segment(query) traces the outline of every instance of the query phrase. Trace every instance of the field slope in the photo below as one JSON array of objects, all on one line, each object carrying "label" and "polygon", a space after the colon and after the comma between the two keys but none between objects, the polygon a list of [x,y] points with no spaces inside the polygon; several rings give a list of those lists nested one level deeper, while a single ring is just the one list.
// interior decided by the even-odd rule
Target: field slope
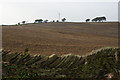
[{"label": "field slope", "polygon": [[13,52],[19,52],[24,51],[25,48],[28,48],[32,54],[42,54],[46,55],[57,54],[77,54],[82,55],[92,51],[92,50],[104,47],[116,47],[118,44],[118,23],[69,23],[65,22],[67,23],[48,23],[34,24],[30,24],[15,26],[4,26],[2,27],[3,43],[3,48],[6,50],[10,50]]}]

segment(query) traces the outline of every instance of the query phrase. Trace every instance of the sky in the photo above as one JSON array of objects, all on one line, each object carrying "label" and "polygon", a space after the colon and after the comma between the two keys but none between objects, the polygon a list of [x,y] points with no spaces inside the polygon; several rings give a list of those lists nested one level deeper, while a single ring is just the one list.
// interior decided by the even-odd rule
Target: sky
[{"label": "sky", "polygon": [[0,0],[0,25],[3,24],[16,24],[24,20],[28,22],[29,23],[34,22],[35,19],[41,19],[46,20],[46,19],[50,21],[54,20],[58,20],[58,13],[60,13],[60,19],[64,18],[64,16],[67,20],[65,21],[72,22],[84,22],[86,18],[92,19],[96,17],[102,16],[106,16],[108,22],[109,21],[118,21],[118,2],[119,0],[85,0]]}]

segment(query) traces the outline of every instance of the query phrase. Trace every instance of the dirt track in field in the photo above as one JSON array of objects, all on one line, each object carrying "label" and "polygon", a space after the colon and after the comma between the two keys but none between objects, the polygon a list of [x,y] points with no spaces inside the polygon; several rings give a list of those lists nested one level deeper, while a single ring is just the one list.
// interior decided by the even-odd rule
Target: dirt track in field
[{"label": "dirt track in field", "polygon": [[46,55],[55,54],[76,54],[83,55],[92,51],[92,50],[104,47],[117,47],[118,45],[118,23],[42,23],[40,24],[31,24],[15,26],[3,26],[2,29],[2,35],[3,35],[2,39],[2,43],[3,49],[10,50],[13,52],[23,52],[25,48],[29,48],[31,54],[42,54]]}]

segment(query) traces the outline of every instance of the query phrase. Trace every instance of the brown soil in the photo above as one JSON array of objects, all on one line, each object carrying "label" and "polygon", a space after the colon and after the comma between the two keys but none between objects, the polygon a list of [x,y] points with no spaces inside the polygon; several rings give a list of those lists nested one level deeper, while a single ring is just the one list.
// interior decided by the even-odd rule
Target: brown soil
[{"label": "brown soil", "polygon": [[46,55],[55,54],[76,54],[83,55],[87,53],[92,51],[92,50],[104,47],[117,47],[118,45],[118,23],[42,23],[40,24],[30,24],[15,26],[3,26],[2,29],[2,35],[3,35],[2,39],[2,43],[3,49],[10,50],[13,52],[23,52],[25,48],[29,48],[31,54],[42,54]]}]

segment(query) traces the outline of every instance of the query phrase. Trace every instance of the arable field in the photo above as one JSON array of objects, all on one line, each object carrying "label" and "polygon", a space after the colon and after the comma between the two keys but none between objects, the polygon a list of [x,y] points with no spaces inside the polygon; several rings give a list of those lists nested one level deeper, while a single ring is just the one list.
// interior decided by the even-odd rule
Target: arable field
[{"label": "arable field", "polygon": [[26,49],[24,48],[28,48],[31,54],[39,54],[48,55],[55,54],[59,55],[64,54],[73,54],[84,55],[92,51],[93,50],[98,49],[104,47],[117,47],[118,45],[118,23],[96,23],[70,23],[66,22],[64,23],[60,22],[62,23],[45,23],[33,24],[29,24],[14,26],[3,26],[2,29],[2,35],[3,35],[2,39],[2,43],[3,49],[7,50],[11,50],[13,52],[22,52]]}]

